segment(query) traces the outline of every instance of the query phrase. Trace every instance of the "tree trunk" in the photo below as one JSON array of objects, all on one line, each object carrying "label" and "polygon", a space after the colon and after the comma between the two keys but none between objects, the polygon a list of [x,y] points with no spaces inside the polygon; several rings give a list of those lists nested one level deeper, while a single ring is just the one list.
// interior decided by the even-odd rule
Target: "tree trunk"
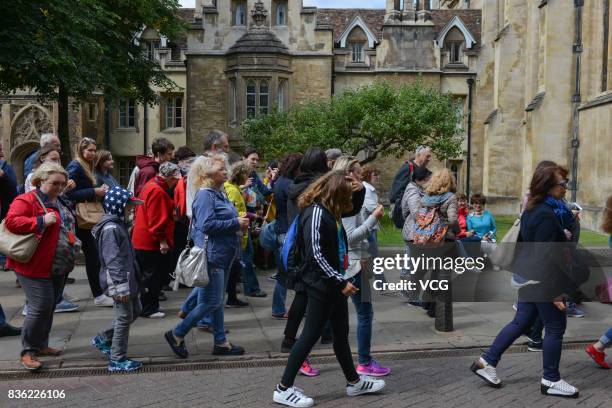
[{"label": "tree trunk", "polygon": [[58,96],[58,134],[61,143],[62,155],[61,154],[62,164],[65,166],[71,161],[72,157],[69,129],[69,103],[68,94],[65,85],[60,82]]}]

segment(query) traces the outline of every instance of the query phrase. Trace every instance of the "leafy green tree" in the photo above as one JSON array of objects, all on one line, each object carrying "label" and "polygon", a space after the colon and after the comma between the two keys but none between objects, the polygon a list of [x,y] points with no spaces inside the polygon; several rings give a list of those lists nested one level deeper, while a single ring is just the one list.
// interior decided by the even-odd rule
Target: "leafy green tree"
[{"label": "leafy green tree", "polygon": [[255,145],[265,157],[280,157],[286,153],[294,151],[303,151],[310,146],[318,146],[325,149],[336,147],[353,155],[363,157],[362,164],[383,157],[393,156],[399,157],[423,144],[431,145],[438,158],[456,157],[461,151],[463,129],[459,126],[462,118],[457,101],[449,94],[444,94],[420,81],[396,88],[387,83],[380,83],[345,92],[326,101],[318,101],[303,105],[296,105],[287,112],[274,111],[268,115],[244,121],[240,132],[247,143]]},{"label": "leafy green tree", "polygon": [[14,0],[0,2],[0,93],[8,94],[19,89],[30,89],[39,94],[42,100],[56,100],[58,104],[58,129],[65,161],[70,159],[70,145],[68,131],[69,98],[74,98],[75,102],[83,101],[95,91],[102,91],[109,102],[121,96],[128,96],[145,103],[155,101],[155,93],[152,89],[152,85],[165,89],[173,88],[175,84],[165,76],[157,62],[149,60],[135,39],[137,34],[145,27],[153,27],[169,38],[177,37],[185,28],[177,13],[179,6],[178,0]]}]

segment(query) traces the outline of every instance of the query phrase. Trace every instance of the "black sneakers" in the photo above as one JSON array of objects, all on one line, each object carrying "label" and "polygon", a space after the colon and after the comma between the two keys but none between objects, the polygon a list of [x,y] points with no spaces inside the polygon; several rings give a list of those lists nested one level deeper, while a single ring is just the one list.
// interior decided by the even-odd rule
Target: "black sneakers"
[{"label": "black sneakers", "polygon": [[175,354],[179,357],[184,359],[188,357],[188,351],[185,345],[184,341],[179,344],[177,343],[171,330],[165,333],[164,336],[169,345]]},{"label": "black sneakers", "polygon": [[235,356],[242,355],[245,353],[245,349],[239,346],[235,346],[230,343],[230,347],[224,347],[216,345],[215,344],[213,350],[212,354],[214,355],[231,356]]}]

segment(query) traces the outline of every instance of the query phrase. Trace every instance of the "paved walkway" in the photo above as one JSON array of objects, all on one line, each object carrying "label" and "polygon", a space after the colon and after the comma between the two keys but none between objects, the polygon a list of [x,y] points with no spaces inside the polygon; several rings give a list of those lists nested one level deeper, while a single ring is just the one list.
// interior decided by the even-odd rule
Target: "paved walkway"
[{"label": "paved walkway", "polygon": [[[376,407],[395,408],[421,407],[428,408],[441,407],[541,408],[558,407],[606,408],[612,406],[612,372],[597,368],[583,351],[567,351],[563,354],[561,368],[563,377],[579,388],[581,398],[569,400],[541,395],[539,384],[541,373],[541,353],[507,354],[500,364],[498,372],[505,385],[500,389],[490,388],[468,370],[474,357],[461,357],[384,361],[394,371],[386,378],[387,386],[381,393],[357,397],[347,397],[344,390],[345,382],[337,364],[318,365],[322,375],[312,378],[298,377],[295,384],[304,389],[307,394],[315,399],[316,407],[340,408]],[[10,408],[40,407],[57,408],[95,408],[99,407],[128,408],[202,408],[238,408],[281,407],[272,402],[272,392],[283,371],[283,367],[150,373],[74,378],[55,378],[0,382],[0,406]],[[46,390],[65,391],[62,399],[8,399],[9,390]]]},{"label": "paved walkway", "polygon": [[[512,319],[513,313],[511,302],[485,303],[454,303],[454,332],[444,333],[435,331],[432,319],[426,316],[423,310],[406,304],[402,296],[395,292],[384,294],[375,291],[373,296],[375,313],[373,341],[373,351],[396,351],[430,349],[447,349],[488,346],[503,325]],[[51,335],[50,345],[65,350],[61,357],[46,360],[48,367],[82,367],[101,366],[106,363],[89,344],[90,339],[113,319],[113,309],[96,307],[89,295],[89,289],[83,267],[77,267],[72,276],[77,279],[76,284],[67,286],[66,293],[73,298],[80,299],[81,311],[74,313],[56,314]],[[245,359],[278,357],[285,322],[271,319],[272,282],[266,278],[271,272],[261,271],[259,281],[270,296],[266,298],[247,298],[251,306],[243,309],[225,309],[226,326],[230,331],[228,338],[233,342],[246,348]],[[161,335],[178,323],[177,311],[189,291],[185,289],[168,293],[169,300],[161,303],[167,314],[165,320],[138,319],[131,329],[129,356],[148,362],[168,362],[177,360]],[[596,303],[589,303],[584,306],[587,316],[580,319],[570,319],[566,335],[566,341],[584,341],[596,339],[607,327],[612,326],[612,306]],[[23,320],[20,313],[24,300],[23,292],[15,287],[14,273],[0,272],[0,298],[10,323],[20,326]],[[216,359],[212,354],[212,335],[194,329],[186,339],[191,361],[203,361]],[[0,371],[20,369],[17,362],[20,350],[20,338],[0,338]],[[349,305],[351,316],[351,348],[356,352],[354,307]],[[331,346],[317,346],[315,354],[323,355],[332,353]],[[386,274],[389,281],[399,280],[399,274],[396,270]]]}]

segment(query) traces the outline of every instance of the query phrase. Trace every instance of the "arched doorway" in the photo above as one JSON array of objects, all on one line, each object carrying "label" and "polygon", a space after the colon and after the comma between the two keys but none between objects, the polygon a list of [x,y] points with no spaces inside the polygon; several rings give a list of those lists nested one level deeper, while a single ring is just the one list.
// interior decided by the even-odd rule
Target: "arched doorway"
[{"label": "arched doorway", "polygon": [[19,183],[23,183],[23,165],[26,158],[40,146],[40,136],[44,133],[52,133],[54,129],[51,112],[44,107],[36,104],[28,104],[17,112],[11,124],[10,145],[10,161],[16,173]]}]

